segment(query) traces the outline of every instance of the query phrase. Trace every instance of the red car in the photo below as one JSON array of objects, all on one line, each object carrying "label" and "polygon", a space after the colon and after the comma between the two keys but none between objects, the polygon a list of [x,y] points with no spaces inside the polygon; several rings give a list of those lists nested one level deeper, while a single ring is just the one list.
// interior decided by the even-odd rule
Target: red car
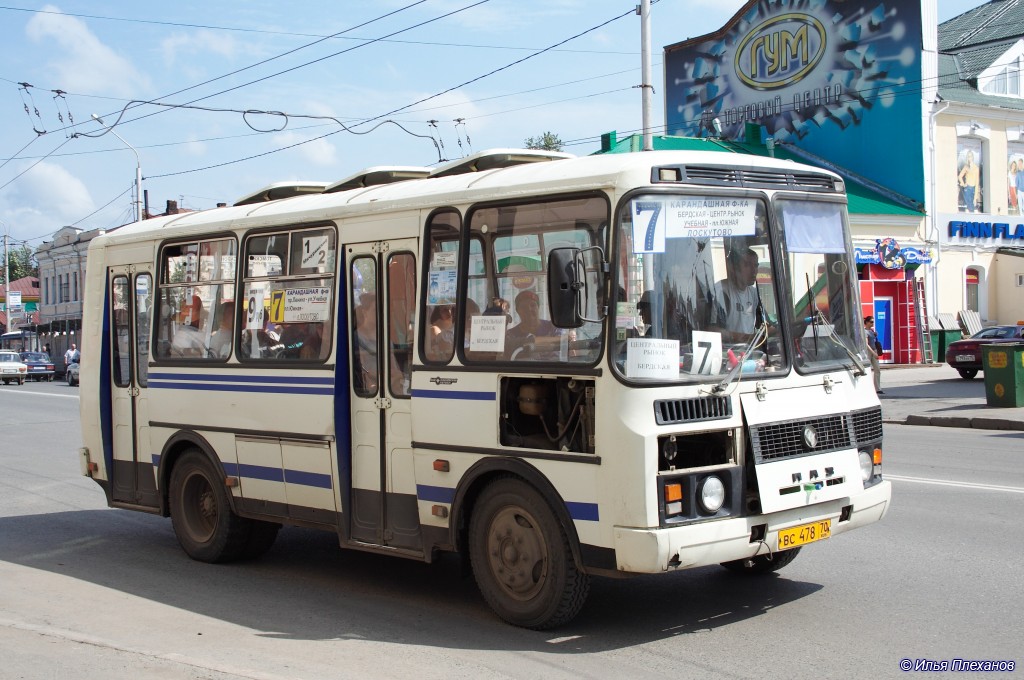
[{"label": "red car", "polygon": [[958,371],[963,379],[973,379],[982,368],[982,354],[981,345],[995,343],[1018,342],[1024,342],[1024,325],[1005,325],[986,328],[968,338],[955,341],[949,344],[946,351],[946,362]]}]

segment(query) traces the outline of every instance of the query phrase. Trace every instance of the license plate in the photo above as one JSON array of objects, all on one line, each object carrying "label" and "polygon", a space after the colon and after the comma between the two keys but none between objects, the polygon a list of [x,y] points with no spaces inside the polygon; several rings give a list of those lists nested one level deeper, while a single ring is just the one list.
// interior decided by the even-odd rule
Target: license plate
[{"label": "license plate", "polygon": [[801,546],[813,542],[829,538],[831,533],[831,519],[829,519],[784,529],[778,531],[778,550],[785,550]]},{"label": "license plate", "polygon": [[955,359],[959,362],[971,362],[975,361],[975,355],[956,355]]}]

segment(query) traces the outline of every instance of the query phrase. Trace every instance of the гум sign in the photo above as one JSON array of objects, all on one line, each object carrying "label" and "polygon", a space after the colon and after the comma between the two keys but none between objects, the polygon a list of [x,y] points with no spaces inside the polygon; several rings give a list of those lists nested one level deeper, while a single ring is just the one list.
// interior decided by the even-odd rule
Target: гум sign
[{"label": "\u0433\u0443\u043c sign", "polygon": [[737,76],[750,87],[761,90],[777,89],[795,83],[812,71],[822,58],[827,46],[827,38],[824,26],[816,17],[800,13],[787,13],[767,20],[750,31],[740,42],[735,51],[734,66]]}]

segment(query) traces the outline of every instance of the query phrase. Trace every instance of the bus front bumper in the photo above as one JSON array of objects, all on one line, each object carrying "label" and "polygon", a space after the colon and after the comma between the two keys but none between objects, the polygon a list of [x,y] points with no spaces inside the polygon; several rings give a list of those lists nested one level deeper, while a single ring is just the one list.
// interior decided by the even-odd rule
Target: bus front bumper
[{"label": "bus front bumper", "polygon": [[[778,534],[780,530],[830,519],[832,536],[882,520],[891,502],[891,484],[884,480],[857,495],[804,507],[755,516],[707,521],[678,527],[650,529],[615,527],[615,551],[618,570],[630,573],[653,573],[711,565],[767,554],[778,550]],[[768,525],[763,540],[752,540],[752,532],[760,525]],[[853,508],[841,522],[843,507]]]}]

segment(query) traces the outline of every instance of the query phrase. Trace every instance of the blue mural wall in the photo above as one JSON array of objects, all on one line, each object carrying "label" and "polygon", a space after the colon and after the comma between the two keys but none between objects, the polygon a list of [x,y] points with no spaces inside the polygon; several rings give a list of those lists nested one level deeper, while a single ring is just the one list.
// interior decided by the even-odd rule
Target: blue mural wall
[{"label": "blue mural wall", "polygon": [[921,8],[919,2],[870,3],[823,0],[781,0],[770,2],[751,0],[718,32],[665,47],[665,91],[667,134],[689,136],[716,134],[714,120],[718,119],[722,138],[742,138],[745,122],[757,122],[778,140],[796,145],[923,203],[925,199],[921,87]]}]

